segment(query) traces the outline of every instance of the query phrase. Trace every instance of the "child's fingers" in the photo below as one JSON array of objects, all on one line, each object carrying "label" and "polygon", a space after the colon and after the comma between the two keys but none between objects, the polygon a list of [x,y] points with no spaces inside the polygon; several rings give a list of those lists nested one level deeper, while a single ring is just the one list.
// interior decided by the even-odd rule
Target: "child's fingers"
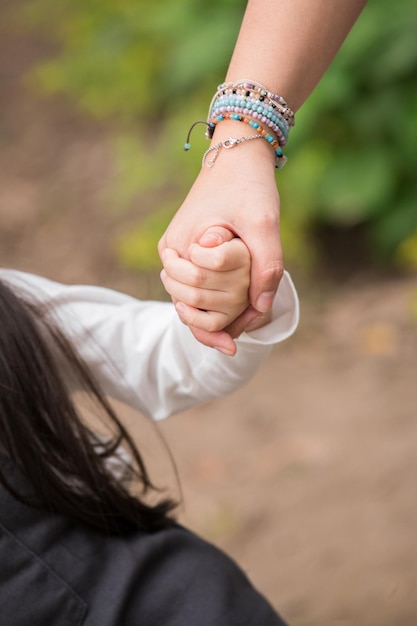
[{"label": "child's fingers", "polygon": [[204,289],[183,283],[174,279],[164,270],[161,273],[161,279],[166,290],[174,300],[178,300],[192,307],[203,309],[215,312],[225,311],[229,312],[224,315],[224,325],[226,325],[231,314],[236,310],[243,307],[246,302],[247,296],[247,292],[242,289],[240,293],[230,296],[230,294],[218,290]]},{"label": "child's fingers", "polygon": [[250,256],[247,247],[240,238],[235,238],[230,241],[215,247],[210,248],[201,246],[198,244],[192,244],[189,249],[190,259],[196,266],[218,272],[224,272],[239,269],[248,270],[250,266]]},{"label": "child's fingers", "polygon": [[246,273],[247,269],[239,269],[239,271],[219,274],[219,272],[197,266],[191,261],[181,258],[175,250],[165,249],[163,256],[164,270],[169,277],[174,280],[189,286],[206,289],[210,289],[227,292],[235,291],[236,286]]},{"label": "child's fingers", "polygon": [[167,275],[179,282],[197,287],[203,287],[211,288],[208,284],[210,280],[209,272],[196,266],[190,261],[179,256],[175,250],[169,249],[164,249],[163,258],[164,269]]},{"label": "child's fingers", "polygon": [[228,323],[228,318],[224,313],[213,311],[206,311],[190,306],[183,302],[177,302],[175,306],[177,312],[182,321],[189,326],[198,329],[211,332],[221,331]]}]

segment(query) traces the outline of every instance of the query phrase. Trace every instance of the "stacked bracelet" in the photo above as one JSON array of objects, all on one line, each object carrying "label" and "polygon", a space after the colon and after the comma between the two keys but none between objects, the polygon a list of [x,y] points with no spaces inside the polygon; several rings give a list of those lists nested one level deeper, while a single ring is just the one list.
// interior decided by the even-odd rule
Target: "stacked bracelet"
[{"label": "stacked bracelet", "polygon": [[[235,120],[246,124],[253,128],[257,134],[250,137],[263,137],[274,149],[276,160],[275,164],[278,169],[284,166],[287,159],[283,154],[282,149],[286,144],[289,132],[295,121],[294,114],[283,97],[270,91],[259,83],[245,79],[235,82],[229,82],[220,84],[217,89],[210,104],[206,125],[206,138],[211,139],[218,124],[225,120]],[[230,139],[208,149],[203,158],[203,166],[208,152],[215,151],[215,155],[207,164],[212,167],[221,147],[233,147],[237,141]],[[190,129],[184,149],[188,150],[190,146],[189,141],[190,134],[195,125],[201,122],[195,122]],[[245,142],[249,138],[242,138]],[[226,146],[227,142],[233,143]]]},{"label": "stacked bracelet", "polygon": [[224,95],[240,96],[256,100],[260,103],[265,103],[271,106],[271,108],[279,114],[281,118],[287,122],[289,127],[295,126],[295,115],[288,105],[285,99],[281,96],[271,92],[261,84],[254,81],[244,79],[234,82],[226,82],[219,85],[210,105],[209,112],[209,116],[214,103],[219,96]]}]

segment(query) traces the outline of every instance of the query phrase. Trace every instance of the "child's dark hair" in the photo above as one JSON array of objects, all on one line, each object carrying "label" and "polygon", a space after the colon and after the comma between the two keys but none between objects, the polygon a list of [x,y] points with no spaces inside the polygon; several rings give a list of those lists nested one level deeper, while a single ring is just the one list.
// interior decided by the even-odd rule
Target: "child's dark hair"
[{"label": "child's dark hair", "polygon": [[[173,524],[169,514],[176,505],[166,498],[153,506],[130,494],[129,487],[115,477],[109,466],[109,460],[120,446],[124,447],[132,459],[129,468],[143,495],[154,488],[138,449],[97,384],[92,374],[76,353],[69,341],[45,311],[17,295],[5,284],[0,281],[0,451],[30,484],[36,499],[19,492],[0,468],[0,483],[17,498],[27,504],[63,514],[76,521],[96,530],[108,533],[123,533],[137,527],[150,533]],[[76,379],[94,400],[115,434],[105,442],[86,425],[72,399],[68,381]]]}]

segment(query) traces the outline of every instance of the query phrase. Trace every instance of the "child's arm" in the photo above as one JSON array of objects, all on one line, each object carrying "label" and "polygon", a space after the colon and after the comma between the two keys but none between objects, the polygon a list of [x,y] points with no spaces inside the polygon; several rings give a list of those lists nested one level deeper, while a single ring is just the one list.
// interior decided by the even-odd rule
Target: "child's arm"
[{"label": "child's arm", "polygon": [[196,341],[188,328],[179,319],[171,303],[145,302],[111,290],[87,285],[63,285],[41,277],[10,270],[0,270],[0,277],[20,294],[45,306],[67,336],[106,394],[124,402],[155,419],[161,419],[195,405],[230,393],[251,378],[267,355],[272,345],[285,339],[294,332],[298,319],[298,300],[290,278],[286,274],[281,282],[273,310],[273,318],[270,324],[243,336],[237,342],[239,346],[236,356],[232,358],[220,354]]}]

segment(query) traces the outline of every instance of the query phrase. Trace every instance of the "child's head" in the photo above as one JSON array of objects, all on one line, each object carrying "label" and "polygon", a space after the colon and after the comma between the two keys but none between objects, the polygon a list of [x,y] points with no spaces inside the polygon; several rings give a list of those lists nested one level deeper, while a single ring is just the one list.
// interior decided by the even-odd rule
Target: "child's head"
[{"label": "child's head", "polygon": [[[120,445],[126,447],[132,459],[132,475],[139,480],[143,493],[153,488],[138,450],[99,388],[85,364],[81,361],[64,335],[50,319],[47,312],[17,296],[6,284],[0,281],[0,451],[30,483],[34,496],[17,494],[8,477],[0,470],[0,482],[22,500],[31,504],[62,513],[77,521],[104,532],[122,532],[133,525],[150,532],[171,523],[167,515],[174,505],[166,499],[156,506],[148,506],[132,496],[127,487],[118,482],[109,470],[108,461]],[[79,386],[90,394],[113,433],[105,442],[87,427],[74,404],[68,387],[76,379]]]}]

